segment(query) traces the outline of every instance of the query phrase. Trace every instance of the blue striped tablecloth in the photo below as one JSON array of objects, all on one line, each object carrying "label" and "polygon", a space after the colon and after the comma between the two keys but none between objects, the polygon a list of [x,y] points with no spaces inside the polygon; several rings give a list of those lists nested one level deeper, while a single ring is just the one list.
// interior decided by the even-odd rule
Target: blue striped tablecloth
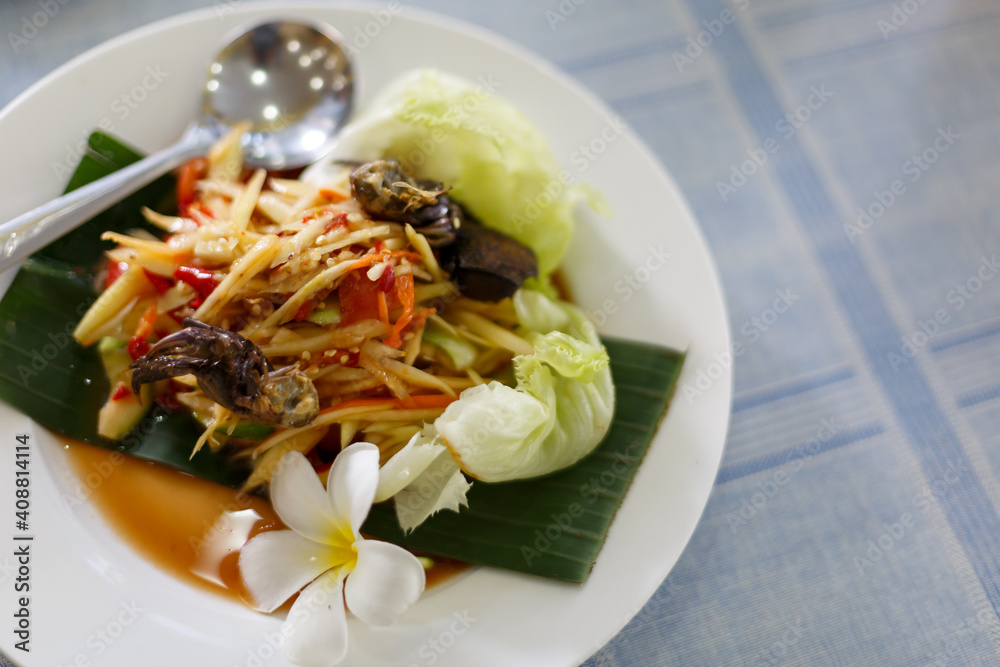
[{"label": "blue striped tablecloth", "polygon": [[[997,409],[1000,395],[1000,259],[1000,6],[986,0],[516,0],[501,3],[419,0],[404,2],[481,24],[540,53],[602,96],[653,149],[677,179],[707,234],[725,285],[734,341],[735,391],[727,450],[704,518],[676,568],[651,601],[621,634],[589,660],[588,666],[713,665],[1000,665],[1000,420]],[[44,74],[92,45],[154,19],[213,3],[202,0],[156,0],[125,5],[109,1],[59,0],[60,14],[16,53],[10,35],[41,7],[38,0],[8,0],[0,6],[0,105]]]}]

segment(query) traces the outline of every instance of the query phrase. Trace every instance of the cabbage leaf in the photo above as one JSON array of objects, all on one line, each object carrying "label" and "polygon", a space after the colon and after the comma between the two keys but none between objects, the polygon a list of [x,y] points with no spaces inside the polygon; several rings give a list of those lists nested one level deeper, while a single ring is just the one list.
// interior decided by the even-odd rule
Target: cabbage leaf
[{"label": "cabbage leaf", "polygon": [[540,130],[510,103],[495,95],[490,84],[470,82],[456,76],[428,69],[410,71],[390,83],[344,130],[336,149],[326,162],[306,172],[306,179],[321,183],[336,166],[334,160],[369,160],[392,156],[400,161],[406,171],[417,178],[435,180],[451,188],[451,195],[485,225],[514,238],[534,251],[543,279],[558,267],[572,236],[574,209],[581,200],[597,211],[607,213],[607,205],[597,192],[586,186],[574,183],[572,175],[557,162]]},{"label": "cabbage leaf", "polygon": [[614,409],[614,389],[607,354],[593,326],[579,309],[567,303],[551,299],[540,292],[523,288],[514,297],[515,310],[526,337],[534,346],[534,353],[513,358],[516,388],[495,381],[468,389],[435,422],[435,428],[462,470],[474,478],[487,482],[496,482],[535,477],[551,473],[576,463],[598,445],[610,426]]}]

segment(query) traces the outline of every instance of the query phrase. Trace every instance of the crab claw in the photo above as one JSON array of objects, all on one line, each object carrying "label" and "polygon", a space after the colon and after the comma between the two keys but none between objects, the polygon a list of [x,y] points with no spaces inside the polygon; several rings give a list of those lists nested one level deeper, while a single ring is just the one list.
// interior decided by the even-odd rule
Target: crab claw
[{"label": "crab claw", "polygon": [[312,381],[295,367],[274,371],[259,347],[238,334],[188,318],[184,322],[186,328],[162,339],[150,348],[148,353],[131,364],[133,390],[137,393],[141,384],[189,374],[194,375],[202,391],[211,399],[239,416],[274,426],[292,428],[306,425],[316,417],[319,407],[318,395]]}]

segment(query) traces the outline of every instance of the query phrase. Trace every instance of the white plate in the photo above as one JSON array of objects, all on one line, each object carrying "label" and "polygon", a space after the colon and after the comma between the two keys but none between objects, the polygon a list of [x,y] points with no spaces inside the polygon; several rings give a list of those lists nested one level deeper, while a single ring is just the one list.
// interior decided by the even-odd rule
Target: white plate
[{"label": "white plate", "polygon": [[[576,665],[598,650],[637,612],[670,571],[691,536],[708,497],[722,453],[730,405],[731,377],[713,357],[729,347],[728,323],[719,281],[697,225],[672,180],[632,132],[617,128],[613,111],[540,58],[477,28],[406,8],[382,27],[368,8],[296,2],[265,4],[224,3],[138,29],[86,53],[39,82],[0,113],[1,221],[57,195],[66,180],[56,165],[71,167],[88,132],[102,123],[143,150],[152,151],[173,142],[196,111],[205,68],[224,33],[241,23],[265,17],[300,16],[327,21],[361,49],[355,57],[364,100],[394,75],[415,66],[431,66],[490,82],[544,130],[557,157],[577,176],[604,191],[616,215],[609,221],[583,214],[566,270],[576,299],[591,312],[612,311],[601,328],[605,333],[690,349],[680,385],[694,384],[700,368],[719,376],[701,396],[690,400],[680,391],[616,519],[590,580],[581,587],[481,567],[429,593],[393,628],[370,630],[352,621],[350,662],[355,665]],[[0,562],[0,617],[7,619],[0,631],[0,649],[23,665],[232,665],[285,664],[267,642],[281,622],[180,583],[137,557],[88,505],[72,507],[65,496],[73,481],[61,452],[44,431],[2,405],[3,439],[23,431],[33,434],[32,652],[13,650],[10,556]],[[0,474],[0,508],[13,507],[13,474]],[[662,250],[671,255],[661,268],[651,272],[643,265]],[[579,150],[588,144],[598,156],[591,161]],[[366,28],[376,36],[360,40]]]}]

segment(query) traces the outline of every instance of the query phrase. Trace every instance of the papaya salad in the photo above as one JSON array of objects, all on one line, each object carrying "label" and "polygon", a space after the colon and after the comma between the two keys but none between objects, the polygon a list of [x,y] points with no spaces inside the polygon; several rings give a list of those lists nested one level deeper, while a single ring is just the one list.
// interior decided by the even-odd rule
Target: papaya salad
[{"label": "papaya salad", "polygon": [[471,484],[533,478],[570,466],[596,447],[611,423],[615,397],[607,357],[594,328],[580,310],[558,297],[551,280],[572,232],[573,209],[581,199],[598,208],[601,203],[586,189],[568,183],[537,129],[508,103],[448,74],[425,70],[408,74],[389,86],[346,130],[334,155],[297,177],[244,169],[240,127],[234,128],[204,157],[185,164],[178,177],[176,215],[142,209],[152,231],[106,232],[101,238],[112,242],[100,295],[78,324],[73,336],[101,353],[112,390],[97,419],[100,436],[117,441],[137,425],[155,402],[190,412],[203,429],[190,454],[208,447],[251,469],[243,490],[266,494],[289,530],[258,534],[243,547],[239,571],[261,610],[271,611],[299,592],[287,623],[298,625],[282,646],[286,656],[300,664],[330,664],[347,649],[342,607],[323,627],[295,611],[334,591],[361,621],[385,626],[417,599],[424,586],[420,565],[408,551],[363,537],[359,530],[372,503],[393,499],[401,528],[410,532],[439,510],[461,511]]}]

